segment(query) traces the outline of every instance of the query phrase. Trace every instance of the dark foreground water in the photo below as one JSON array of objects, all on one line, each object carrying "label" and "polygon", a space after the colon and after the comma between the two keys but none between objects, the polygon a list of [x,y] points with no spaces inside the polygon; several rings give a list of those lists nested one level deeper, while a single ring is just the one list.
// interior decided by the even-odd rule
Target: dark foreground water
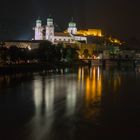
[{"label": "dark foreground water", "polygon": [[0,76],[0,140],[71,140],[80,140],[117,139],[140,139],[140,70],[136,69],[122,68],[123,69],[111,68],[104,69],[97,67],[92,68],[81,68],[71,71],[67,70],[63,71],[59,74],[47,74],[43,73],[29,74],[17,74],[9,76]]}]

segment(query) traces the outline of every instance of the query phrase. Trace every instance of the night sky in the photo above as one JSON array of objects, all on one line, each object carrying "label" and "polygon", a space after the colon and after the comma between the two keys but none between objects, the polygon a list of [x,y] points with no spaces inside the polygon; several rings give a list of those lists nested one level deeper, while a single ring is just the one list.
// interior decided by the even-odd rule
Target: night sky
[{"label": "night sky", "polygon": [[82,0],[69,0],[71,1],[65,0],[1,0],[0,3],[0,39],[29,39],[33,38],[33,32],[32,28],[35,24],[36,18],[40,17],[43,21],[44,25],[46,22],[46,18],[51,14],[55,21],[55,24],[58,25],[58,30],[62,30],[66,28],[68,23],[71,19],[72,16],[77,23],[78,28],[82,29],[91,28],[101,28],[106,34],[123,39],[134,37],[140,38],[140,4],[139,0]]}]

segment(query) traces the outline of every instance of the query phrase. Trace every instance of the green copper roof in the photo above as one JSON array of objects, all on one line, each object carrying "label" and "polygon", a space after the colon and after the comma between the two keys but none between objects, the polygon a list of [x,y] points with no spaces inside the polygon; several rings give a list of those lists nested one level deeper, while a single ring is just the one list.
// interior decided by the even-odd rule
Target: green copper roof
[{"label": "green copper roof", "polygon": [[47,21],[48,22],[53,22],[53,19],[52,18],[48,18]]},{"label": "green copper roof", "polygon": [[76,23],[74,22],[70,22],[69,25],[69,27],[76,27]]},{"label": "green copper roof", "polygon": [[36,20],[37,23],[41,23],[42,21],[38,19],[39,20]]}]

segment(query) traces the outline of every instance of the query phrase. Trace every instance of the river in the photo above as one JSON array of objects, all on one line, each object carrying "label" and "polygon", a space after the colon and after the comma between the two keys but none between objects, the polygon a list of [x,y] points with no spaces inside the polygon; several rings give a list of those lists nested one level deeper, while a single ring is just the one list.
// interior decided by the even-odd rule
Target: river
[{"label": "river", "polygon": [[140,130],[140,69],[124,68],[119,69],[114,67],[108,67],[104,69],[100,67],[94,67],[90,68],[86,67],[82,67],[77,69],[70,69],[60,70],[59,73],[52,74],[43,72],[39,73],[32,73],[8,75],[1,75],[0,78],[0,140],[79,140],[102,139],[106,138],[113,139],[124,139],[131,138],[136,139],[135,137],[139,136]]}]

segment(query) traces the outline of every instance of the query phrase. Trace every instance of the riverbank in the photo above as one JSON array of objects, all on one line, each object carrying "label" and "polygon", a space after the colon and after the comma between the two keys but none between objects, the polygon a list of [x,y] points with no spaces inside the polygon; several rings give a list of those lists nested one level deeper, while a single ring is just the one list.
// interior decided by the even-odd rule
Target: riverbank
[{"label": "riverbank", "polygon": [[47,71],[61,69],[70,68],[82,66],[89,66],[89,63],[86,63],[82,61],[70,61],[72,62],[67,62],[51,63],[34,63],[18,64],[11,64],[0,66],[0,74],[7,74],[7,73],[9,74],[23,72],[21,73],[26,72],[34,72]]}]

